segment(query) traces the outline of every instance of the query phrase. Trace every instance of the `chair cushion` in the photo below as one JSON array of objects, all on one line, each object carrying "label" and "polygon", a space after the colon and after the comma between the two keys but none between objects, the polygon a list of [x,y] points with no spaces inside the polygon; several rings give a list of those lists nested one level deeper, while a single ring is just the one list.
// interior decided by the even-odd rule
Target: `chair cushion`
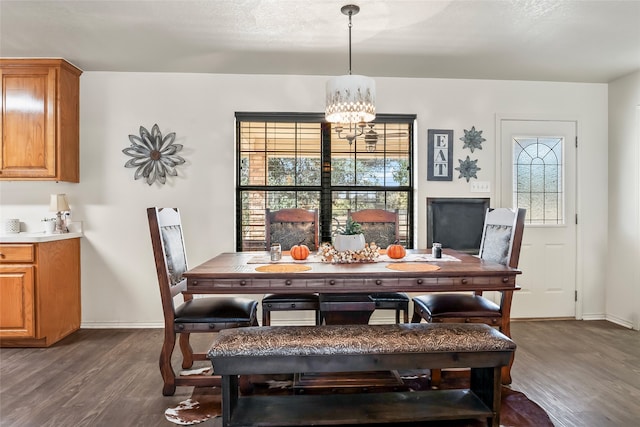
[{"label": "chair cushion", "polygon": [[488,224],[485,233],[485,239],[483,244],[482,259],[488,260],[502,264],[507,265],[509,261],[508,256],[511,241],[512,227],[510,226]]},{"label": "chair cushion", "polygon": [[365,237],[366,242],[369,243],[375,242],[378,247],[385,248],[396,241],[396,225],[393,223],[361,223],[362,227],[362,231]]},{"label": "chair cushion", "polygon": [[316,292],[316,294],[267,294],[263,297],[262,301],[263,305],[265,303],[319,303],[319,296]]},{"label": "chair cushion", "polygon": [[393,292],[374,293],[368,295],[376,302],[409,302],[409,296],[405,293]]},{"label": "chair cushion", "polygon": [[258,302],[252,299],[236,297],[208,297],[193,299],[182,304],[175,310],[175,323],[252,323],[256,317]]},{"label": "chair cushion", "polygon": [[288,222],[274,222],[270,224],[270,239],[272,243],[280,243],[283,250],[290,250],[293,245],[303,244],[307,245],[310,251],[314,251],[318,249],[315,245],[315,232],[316,228],[314,222],[286,223]]},{"label": "chair cushion", "polygon": [[183,242],[181,226],[177,225],[165,226],[161,227],[162,239],[166,260],[167,267],[169,274],[171,286],[175,285],[182,280],[182,275],[187,269],[187,264]]},{"label": "chair cushion", "polygon": [[413,298],[413,301],[416,306],[422,308],[424,312],[434,318],[482,317],[492,317],[501,316],[500,307],[492,301],[480,296],[464,294],[440,294],[424,295]]}]

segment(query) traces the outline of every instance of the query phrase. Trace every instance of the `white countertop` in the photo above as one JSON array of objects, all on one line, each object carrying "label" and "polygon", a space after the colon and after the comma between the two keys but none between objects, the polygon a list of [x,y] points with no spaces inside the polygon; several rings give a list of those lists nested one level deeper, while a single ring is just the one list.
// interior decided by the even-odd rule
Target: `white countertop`
[{"label": "white countertop", "polygon": [[43,232],[19,232],[21,233],[0,234],[0,243],[35,243],[61,240],[84,237],[82,232],[73,232],[58,234],[46,234]]}]

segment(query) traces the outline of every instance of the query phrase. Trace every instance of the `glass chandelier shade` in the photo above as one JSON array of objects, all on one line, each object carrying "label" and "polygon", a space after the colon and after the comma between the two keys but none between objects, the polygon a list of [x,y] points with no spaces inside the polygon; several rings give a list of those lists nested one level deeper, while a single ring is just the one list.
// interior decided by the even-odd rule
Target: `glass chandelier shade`
[{"label": "glass chandelier shade", "polygon": [[350,75],[335,76],[326,82],[326,101],[325,116],[327,121],[334,123],[351,123],[368,122],[375,119],[375,98],[376,94],[375,85],[375,81],[371,78],[361,75]]}]

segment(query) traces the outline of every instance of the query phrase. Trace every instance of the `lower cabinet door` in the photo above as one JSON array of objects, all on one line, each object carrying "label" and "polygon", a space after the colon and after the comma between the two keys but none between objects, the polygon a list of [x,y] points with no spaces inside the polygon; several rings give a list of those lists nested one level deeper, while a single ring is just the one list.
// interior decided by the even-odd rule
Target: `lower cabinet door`
[{"label": "lower cabinet door", "polygon": [[34,266],[15,266],[5,265],[0,267],[0,337],[6,338],[19,337],[35,337],[35,319]]}]

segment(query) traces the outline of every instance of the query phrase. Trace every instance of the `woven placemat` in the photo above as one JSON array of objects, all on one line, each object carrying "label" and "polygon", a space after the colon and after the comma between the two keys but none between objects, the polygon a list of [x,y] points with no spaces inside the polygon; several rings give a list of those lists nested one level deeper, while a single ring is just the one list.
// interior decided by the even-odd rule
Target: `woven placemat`
[{"label": "woven placemat", "polygon": [[261,272],[281,273],[286,272],[298,272],[307,271],[312,269],[310,266],[297,264],[270,264],[256,267],[255,270]]},{"label": "woven placemat", "polygon": [[411,262],[413,263],[395,263],[389,264],[385,267],[392,270],[400,271],[421,272],[435,271],[440,269],[440,266],[428,264],[417,263]]}]

